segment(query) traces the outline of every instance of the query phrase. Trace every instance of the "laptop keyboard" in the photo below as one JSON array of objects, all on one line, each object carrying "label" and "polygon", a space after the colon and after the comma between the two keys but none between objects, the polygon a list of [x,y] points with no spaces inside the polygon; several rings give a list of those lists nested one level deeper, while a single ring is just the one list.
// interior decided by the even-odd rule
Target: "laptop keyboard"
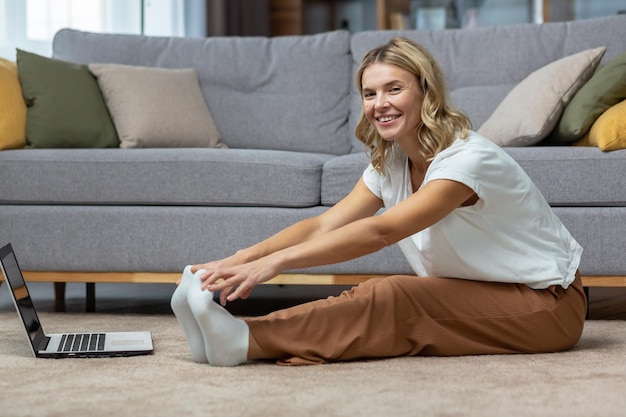
[{"label": "laptop keyboard", "polygon": [[64,334],[62,337],[57,352],[76,352],[99,351],[104,350],[105,340],[105,334],[101,333],[94,333],[90,334]]}]

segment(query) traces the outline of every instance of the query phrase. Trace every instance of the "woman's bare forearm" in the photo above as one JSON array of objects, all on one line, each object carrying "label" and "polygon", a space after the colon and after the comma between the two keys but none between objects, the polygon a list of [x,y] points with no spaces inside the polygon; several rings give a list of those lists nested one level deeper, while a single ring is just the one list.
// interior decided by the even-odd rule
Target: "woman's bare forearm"
[{"label": "woman's bare forearm", "polygon": [[310,267],[341,262],[357,258],[372,253],[397,242],[434,224],[458,207],[474,193],[469,187],[451,180],[437,180],[431,182],[403,202],[389,209],[381,215],[360,219],[335,229],[319,234],[313,238],[270,255],[275,268],[280,271]]},{"label": "woman's bare forearm", "polygon": [[295,245],[274,252],[269,255],[280,271],[310,267],[341,262],[353,259],[378,251],[389,244],[385,239],[382,233],[379,233],[373,225],[377,223],[379,219],[369,218],[357,221],[326,233],[320,233],[312,238]]},{"label": "woman's bare forearm", "polygon": [[373,216],[382,205],[382,201],[372,194],[361,179],[357,183],[351,193],[335,205],[320,215],[300,221],[265,240],[248,248],[238,251],[236,257],[244,262],[250,262],[311,240],[359,219]]},{"label": "woman's bare forearm", "polygon": [[312,238],[320,233],[320,223],[318,217],[313,217],[298,222],[286,228],[272,236],[260,242],[245,249],[242,249],[237,252],[237,256],[240,256],[244,262],[250,262],[286,248],[302,243]]}]

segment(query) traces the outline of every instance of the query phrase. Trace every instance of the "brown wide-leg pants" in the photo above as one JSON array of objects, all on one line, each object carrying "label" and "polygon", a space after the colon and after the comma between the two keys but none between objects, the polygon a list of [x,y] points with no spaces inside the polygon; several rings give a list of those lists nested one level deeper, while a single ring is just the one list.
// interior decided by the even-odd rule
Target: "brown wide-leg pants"
[{"label": "brown wide-leg pants", "polygon": [[578,272],[575,280],[566,291],[558,285],[542,290],[534,290],[523,284],[498,283],[434,277],[397,276],[369,280],[336,297],[319,300],[271,313],[265,316],[245,319],[252,335],[260,347],[280,364],[301,365],[358,359],[418,355],[439,355],[443,356],[485,354],[554,352],[566,350],[574,346],[581,337],[586,311],[586,299]]}]

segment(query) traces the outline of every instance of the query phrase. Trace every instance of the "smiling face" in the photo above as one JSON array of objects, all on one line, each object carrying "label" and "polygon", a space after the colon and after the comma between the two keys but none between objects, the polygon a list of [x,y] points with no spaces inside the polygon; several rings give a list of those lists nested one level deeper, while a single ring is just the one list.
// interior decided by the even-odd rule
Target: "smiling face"
[{"label": "smiling face", "polygon": [[424,95],[416,77],[412,73],[394,65],[382,63],[374,63],[365,68],[361,79],[363,108],[364,114],[383,139],[387,141],[396,141],[400,143],[414,140],[416,136],[416,128],[421,120],[421,111]]}]

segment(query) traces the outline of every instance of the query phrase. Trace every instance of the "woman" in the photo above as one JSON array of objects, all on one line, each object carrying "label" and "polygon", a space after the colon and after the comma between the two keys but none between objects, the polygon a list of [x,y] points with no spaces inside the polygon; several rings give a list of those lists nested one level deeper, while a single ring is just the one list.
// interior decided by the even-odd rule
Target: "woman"
[{"label": "woman", "polygon": [[[470,130],[469,120],[449,105],[442,72],[427,50],[407,39],[396,38],[366,54],[355,77],[362,96],[363,109],[355,134],[370,150],[371,163],[349,195],[322,215],[300,222],[259,243],[222,260],[187,267],[172,298],[172,307],[188,338],[194,360],[218,366],[236,365],[250,360],[272,359],[284,364],[309,364],[333,361],[413,355],[456,355],[563,351],[575,345],[581,336],[587,304],[577,269],[582,249],[567,231],[522,169],[498,146]],[[237,319],[211,299],[214,291],[220,291],[220,304],[249,296],[254,286],[286,270],[340,262],[368,254],[397,242],[417,276],[396,276],[370,280],[336,297],[320,300],[254,318]],[[387,208],[382,215],[374,216],[383,205]]]}]

